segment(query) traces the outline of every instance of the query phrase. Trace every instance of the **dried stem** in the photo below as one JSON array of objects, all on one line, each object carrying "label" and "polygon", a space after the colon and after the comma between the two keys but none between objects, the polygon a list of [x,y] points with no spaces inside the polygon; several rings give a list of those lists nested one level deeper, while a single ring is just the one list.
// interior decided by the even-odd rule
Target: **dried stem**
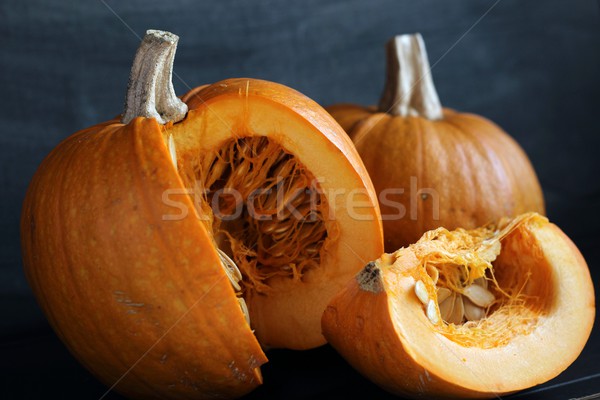
[{"label": "dried stem", "polygon": [[384,289],[383,284],[383,280],[380,268],[377,264],[377,261],[373,262],[370,262],[360,271],[356,277],[360,290],[371,292],[376,294],[382,292]]},{"label": "dried stem", "polygon": [[183,119],[187,112],[187,105],[176,96],[172,83],[172,68],[178,40],[178,36],[168,32],[153,30],[148,30],[136,53],[130,75],[122,122],[127,124],[136,117],[155,118],[161,125],[170,122],[177,122]]},{"label": "dried stem", "polygon": [[387,58],[387,75],[384,90],[379,105],[380,111],[399,116],[421,116],[431,120],[441,119],[443,115],[442,108],[431,76],[429,63],[424,43],[421,35],[417,34],[396,36],[389,41],[386,46]]}]

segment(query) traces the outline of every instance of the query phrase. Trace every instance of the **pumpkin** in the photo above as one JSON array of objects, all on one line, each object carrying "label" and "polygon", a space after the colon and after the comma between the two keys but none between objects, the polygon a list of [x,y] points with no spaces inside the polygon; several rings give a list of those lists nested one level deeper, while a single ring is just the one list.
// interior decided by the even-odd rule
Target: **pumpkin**
[{"label": "pumpkin", "polygon": [[319,322],[327,303],[363,265],[363,260],[377,257],[383,250],[381,221],[374,190],[358,154],[340,126],[318,104],[286,86],[254,79],[231,79],[194,89],[180,100],[175,95],[171,81],[173,59],[178,37],[168,32],[148,31],[134,59],[122,121],[112,120],[75,133],[57,146],[39,167],[28,189],[22,212],[22,241],[24,268],[35,295],[53,328],[73,354],[103,382],[132,398],[229,398],[242,396],[261,383],[259,366],[267,361],[263,348],[277,347],[304,349],[324,344]]},{"label": "pumpkin", "polygon": [[534,170],[527,156],[518,143],[491,121],[477,115],[462,113],[442,107],[432,81],[426,50],[421,34],[396,36],[387,45],[387,77],[384,90],[378,107],[365,107],[349,104],[334,105],[326,108],[351,137],[369,172],[379,198],[384,228],[385,246],[387,253],[417,241],[424,232],[441,226],[451,229],[459,227],[474,228],[506,216],[513,216],[530,211],[544,214],[544,202],[541,188]]},{"label": "pumpkin", "polygon": [[462,398],[491,398],[540,384],[556,376],[577,358],[590,335],[595,315],[594,290],[586,262],[575,245],[559,228],[537,213],[527,213],[473,230],[440,228],[425,233],[418,242],[393,253],[387,253],[365,267],[329,304],[322,318],[323,332],[329,341],[357,370],[385,389],[396,394],[417,398],[457,397]]}]

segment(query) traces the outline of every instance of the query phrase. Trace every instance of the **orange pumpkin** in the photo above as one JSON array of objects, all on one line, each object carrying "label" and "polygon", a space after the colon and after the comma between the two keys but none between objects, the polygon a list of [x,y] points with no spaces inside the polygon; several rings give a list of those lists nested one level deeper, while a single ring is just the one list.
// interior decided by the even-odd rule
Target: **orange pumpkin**
[{"label": "orange pumpkin", "polygon": [[595,316],[594,290],[586,262],[571,240],[555,225],[537,213],[528,213],[500,223],[471,230],[458,229],[452,232],[442,228],[427,232],[417,243],[382,257],[366,266],[328,306],[322,318],[323,332],[328,340],[356,369],[382,387],[396,394],[417,398],[457,397],[462,398],[491,398],[540,384],[556,376],[577,358],[589,337]]},{"label": "orange pumpkin", "polygon": [[420,34],[397,36],[387,44],[387,82],[378,108],[344,104],[326,108],[351,137],[368,170],[379,197],[384,226],[385,248],[390,252],[414,242],[426,231],[442,226],[451,229],[459,227],[474,228],[506,216],[513,216],[529,211],[544,213],[544,202],[539,182],[528,158],[517,142],[491,121],[477,115],[461,113],[441,107],[432,79],[424,44]]},{"label": "orange pumpkin", "polygon": [[[43,162],[30,184],[22,212],[22,240],[24,267],[33,291],[52,326],[73,354],[103,382],[128,396],[138,398],[226,398],[242,396],[261,383],[259,366],[268,360],[260,346],[304,349],[324,344],[319,321],[327,303],[361,267],[362,260],[377,257],[383,250],[381,222],[374,190],[361,161],[342,129],[320,106],[298,92],[278,84],[250,79],[230,79],[193,90],[181,101],[175,96],[171,81],[172,64],[178,37],[166,32],[148,31],[134,60],[123,121],[112,120],[78,132],[61,143]],[[344,200],[360,202],[355,216]]]}]

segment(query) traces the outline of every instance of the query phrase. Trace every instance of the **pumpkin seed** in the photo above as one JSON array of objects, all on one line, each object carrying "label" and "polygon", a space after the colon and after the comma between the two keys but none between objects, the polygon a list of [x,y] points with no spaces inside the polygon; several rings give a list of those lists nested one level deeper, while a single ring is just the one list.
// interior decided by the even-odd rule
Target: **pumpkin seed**
[{"label": "pumpkin seed", "polygon": [[245,301],[243,297],[241,297],[241,287],[239,283],[242,279],[242,275],[239,269],[233,260],[224,252],[221,249],[217,248],[217,250],[222,266],[225,271],[228,278],[230,282],[237,294],[237,299],[240,307],[243,313],[247,323],[250,325],[250,318],[248,309]]},{"label": "pumpkin seed", "polygon": [[453,292],[449,289],[441,287],[442,288],[439,288],[437,292],[437,296],[438,304],[440,304],[446,300],[452,293]]},{"label": "pumpkin seed", "polygon": [[485,308],[495,301],[495,296],[481,285],[483,284],[487,285],[487,282],[482,282],[483,278],[475,280],[475,283],[463,289],[462,295],[444,287],[438,288],[437,297],[441,317],[446,323],[461,324],[466,317],[466,321],[478,321],[485,317]]},{"label": "pumpkin seed", "polygon": [[488,288],[488,282],[486,278],[485,277],[481,277],[474,280],[474,284],[478,285],[486,289]]},{"label": "pumpkin seed", "polygon": [[441,317],[444,321],[448,321],[450,317],[452,314],[455,302],[456,293],[450,293],[452,294],[439,304],[439,306]]},{"label": "pumpkin seed", "polygon": [[321,243],[316,243],[310,246],[305,249],[305,253],[312,256],[319,253],[321,245]]},{"label": "pumpkin seed", "polygon": [[247,324],[250,325],[250,320],[249,311],[247,305],[245,301],[242,297],[239,297],[237,298],[241,309],[245,317]]},{"label": "pumpkin seed", "polygon": [[467,286],[462,290],[462,294],[478,306],[483,307],[487,307],[492,304],[495,300],[495,296],[489,291],[483,287],[476,284],[471,285]]},{"label": "pumpkin seed", "polygon": [[463,299],[465,316],[468,321],[477,321],[482,319],[485,315],[485,311],[483,308],[479,307],[469,300],[469,299],[465,297]]},{"label": "pumpkin seed", "polygon": [[221,157],[216,157],[213,162],[204,181],[204,185],[208,188],[212,187],[212,186],[218,179],[223,178],[230,164]]},{"label": "pumpkin seed", "polygon": [[242,275],[240,271],[234,261],[224,252],[220,249],[217,249],[222,265],[232,286],[233,286],[236,291],[240,291],[242,287],[238,284],[242,279]]},{"label": "pumpkin seed", "polygon": [[426,267],[426,271],[433,281],[434,284],[437,284],[439,277],[439,270],[435,267],[431,265],[427,265]]},{"label": "pumpkin seed", "polygon": [[426,310],[427,316],[431,323],[435,325],[439,323],[439,317],[435,302],[431,300],[427,303],[427,307]]},{"label": "pumpkin seed", "polygon": [[427,290],[423,281],[420,280],[415,283],[415,292],[419,300],[424,304],[428,304],[429,300],[429,296]]},{"label": "pumpkin seed", "polygon": [[454,298],[454,302],[452,311],[446,320],[447,323],[452,323],[457,325],[462,323],[464,315],[464,308],[463,297],[457,294]]}]

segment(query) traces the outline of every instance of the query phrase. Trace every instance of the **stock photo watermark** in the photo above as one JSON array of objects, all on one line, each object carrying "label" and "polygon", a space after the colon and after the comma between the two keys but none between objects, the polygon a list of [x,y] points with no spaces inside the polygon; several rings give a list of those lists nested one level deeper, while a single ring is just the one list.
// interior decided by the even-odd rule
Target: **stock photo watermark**
[{"label": "stock photo watermark", "polygon": [[[256,189],[248,194],[234,188],[225,187],[214,190],[203,187],[198,181],[193,188],[174,188],[163,191],[162,202],[173,210],[161,218],[166,221],[175,221],[185,219],[190,213],[188,202],[182,199],[182,195],[190,197],[196,209],[202,210],[208,205],[213,216],[223,221],[230,221],[238,219],[243,215],[260,221],[281,220],[288,218],[300,219],[309,222],[317,221],[319,211],[324,200],[333,207],[329,207],[325,219],[334,220],[337,212],[344,212],[353,220],[369,220],[373,218],[373,213],[369,212],[373,207],[368,190],[364,188],[322,188],[323,180],[315,179],[305,188],[287,191],[283,184],[284,180],[280,179],[276,186]],[[405,219],[417,220],[419,213],[419,203],[428,202],[432,220],[440,220],[440,195],[434,188],[420,188],[416,177],[410,177],[409,188],[386,188],[377,195],[382,209],[381,217],[384,221]],[[206,221],[211,218],[207,213],[199,213],[198,218]],[[297,204],[300,198],[301,204]]]}]

